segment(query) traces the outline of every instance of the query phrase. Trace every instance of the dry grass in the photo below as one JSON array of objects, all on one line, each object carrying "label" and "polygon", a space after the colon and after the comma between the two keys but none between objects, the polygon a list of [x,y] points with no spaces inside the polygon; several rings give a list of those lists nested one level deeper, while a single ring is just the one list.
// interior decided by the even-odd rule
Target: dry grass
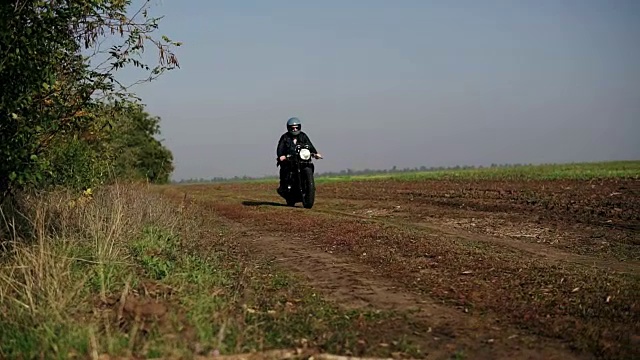
[{"label": "dry grass", "polygon": [[[140,196],[141,186],[114,186],[103,190],[94,195],[88,194],[77,196],[67,192],[23,195],[11,206],[3,207],[4,230],[0,239],[3,246],[2,263],[0,270],[0,310],[2,314],[2,329],[0,337],[7,346],[0,352],[4,356],[12,355],[5,349],[25,350],[34,349],[37,343],[49,345],[47,341],[58,337],[57,332],[74,328],[74,320],[72,316],[90,308],[82,306],[92,303],[92,287],[99,289],[100,299],[105,300],[110,289],[119,281],[115,269],[124,268],[129,264],[125,244],[140,233],[147,224],[160,224],[171,229],[177,225],[177,219],[166,206],[161,206],[160,199],[149,196]],[[81,334],[66,333],[70,342],[86,347],[91,326],[84,328],[76,328]]]},{"label": "dry grass", "polygon": [[[204,209],[167,199],[162,195],[148,191],[145,185],[110,186],[82,196],[65,192],[23,195],[11,205],[2,207],[3,226],[0,235],[0,358],[96,358],[108,355],[116,357],[187,357],[238,353],[305,346],[307,352],[332,351],[344,354],[371,355],[387,355],[392,352],[415,351],[410,345],[380,349],[357,349],[357,339],[364,336],[379,342],[394,341],[375,329],[382,324],[402,324],[404,320],[385,313],[363,313],[368,320],[357,327],[353,324],[361,313],[344,312],[325,302],[285,274],[278,273],[265,263],[248,263],[234,239],[235,234]],[[284,306],[288,303],[296,303],[295,310]]]}]

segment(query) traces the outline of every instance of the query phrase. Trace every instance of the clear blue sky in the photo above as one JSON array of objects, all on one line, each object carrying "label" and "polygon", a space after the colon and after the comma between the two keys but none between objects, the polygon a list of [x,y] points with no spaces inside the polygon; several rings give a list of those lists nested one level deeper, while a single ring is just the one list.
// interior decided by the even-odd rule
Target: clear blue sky
[{"label": "clear blue sky", "polygon": [[136,88],[150,112],[161,117],[162,136],[175,157],[174,179],[240,175],[276,175],[275,146],[288,118],[296,115],[325,159],[316,163],[317,172],[351,169],[503,163],[536,163],[640,158],[640,1],[551,0],[533,1],[326,0],[322,1],[280,0],[263,1],[162,0],[153,2],[151,14],[164,15],[159,32],[185,44],[177,50],[182,69],[165,74],[160,80]]}]

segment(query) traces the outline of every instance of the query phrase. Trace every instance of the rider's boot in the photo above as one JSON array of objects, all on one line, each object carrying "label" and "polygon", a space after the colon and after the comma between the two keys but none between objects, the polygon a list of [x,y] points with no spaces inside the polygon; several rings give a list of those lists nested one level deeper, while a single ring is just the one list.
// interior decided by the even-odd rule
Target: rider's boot
[{"label": "rider's boot", "polygon": [[281,195],[285,192],[286,186],[284,179],[281,178],[280,181],[279,187],[277,189],[277,193]]},{"label": "rider's boot", "polygon": [[287,175],[288,175],[285,169],[281,167],[280,169],[279,178],[279,186],[277,190],[277,193],[281,195],[286,193],[287,187]]}]

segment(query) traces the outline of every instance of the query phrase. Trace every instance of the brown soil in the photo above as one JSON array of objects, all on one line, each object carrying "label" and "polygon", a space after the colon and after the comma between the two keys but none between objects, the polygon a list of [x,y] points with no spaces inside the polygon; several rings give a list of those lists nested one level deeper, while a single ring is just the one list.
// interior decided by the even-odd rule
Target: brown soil
[{"label": "brown soil", "polygon": [[408,312],[413,332],[406,335],[424,351],[427,359],[448,359],[457,349],[477,359],[576,359],[581,358],[564,349],[566,346],[555,340],[553,347],[537,345],[536,338],[515,329],[501,325],[498,320],[489,318],[470,315],[462,309],[456,309],[442,305],[430,299],[408,292],[393,282],[380,277],[371,267],[354,263],[347,257],[329,253],[300,238],[266,236],[256,233],[249,236],[245,239],[253,248],[282,266],[303,276],[308,283],[324,295],[348,309],[370,309],[394,311],[398,310]]},{"label": "brown soil", "polygon": [[242,242],[257,256],[272,259],[282,267],[296,272],[321,293],[348,308],[368,308],[410,311],[415,330],[410,338],[435,359],[451,356],[454,349],[471,358],[632,358],[639,356],[640,314],[638,300],[640,292],[640,181],[542,181],[520,182],[492,181],[367,181],[360,183],[331,183],[318,185],[316,205],[310,210],[280,206],[285,202],[275,194],[274,184],[253,184],[195,185],[167,188],[167,192],[205,204],[229,223],[247,230]]},{"label": "brown soil", "polygon": [[389,181],[371,181],[346,184],[336,183],[323,185],[322,191],[330,196],[327,201],[336,207],[351,209],[357,213],[376,216],[376,212],[385,211],[383,215],[415,222],[423,221],[460,229],[474,233],[480,233],[527,242],[539,243],[573,252],[599,256],[612,256],[622,260],[640,260],[640,184],[640,180],[601,180],[597,181],[418,181],[409,182]]}]

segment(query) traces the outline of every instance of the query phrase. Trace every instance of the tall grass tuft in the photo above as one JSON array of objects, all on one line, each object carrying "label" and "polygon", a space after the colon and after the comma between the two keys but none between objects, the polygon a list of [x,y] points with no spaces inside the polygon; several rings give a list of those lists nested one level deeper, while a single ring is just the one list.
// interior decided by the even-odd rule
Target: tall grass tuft
[{"label": "tall grass tuft", "polygon": [[96,192],[86,191],[80,195],[64,191],[42,194],[23,194],[0,208],[2,227],[0,233],[0,305],[0,358],[12,357],[19,354],[30,357],[53,352],[66,357],[66,351],[90,347],[93,328],[100,325],[89,322],[80,328],[74,321],[83,314],[90,317],[92,309],[92,298],[97,291],[102,302],[113,288],[123,285],[124,268],[130,267],[126,243],[140,234],[145,226],[157,224],[168,230],[178,226],[179,217],[160,198],[145,190],[143,185],[114,186]]}]

